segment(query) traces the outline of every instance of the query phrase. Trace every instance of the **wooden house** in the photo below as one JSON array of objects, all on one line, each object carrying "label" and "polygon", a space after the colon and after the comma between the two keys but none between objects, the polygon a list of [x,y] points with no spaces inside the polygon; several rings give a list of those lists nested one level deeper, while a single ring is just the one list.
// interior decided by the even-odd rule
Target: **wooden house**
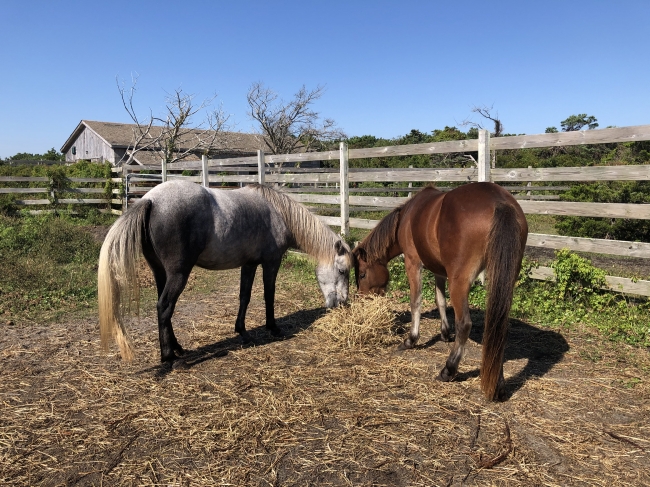
[{"label": "wooden house", "polygon": [[[95,162],[107,162],[117,166],[127,161],[133,144],[135,124],[128,124],[82,120],[61,148],[61,152],[65,155],[66,162],[75,162],[79,160],[89,160]],[[222,146],[215,153],[210,155],[211,158],[243,157],[256,155],[258,149],[264,149],[264,142],[258,135],[235,132],[225,132],[220,140]],[[160,157],[155,151],[147,150],[140,150],[134,156],[130,164],[148,165],[153,164],[160,164]],[[208,131],[193,129],[194,134],[208,134]],[[200,155],[196,154],[185,160],[200,159]],[[152,129],[160,130],[159,126]]]}]

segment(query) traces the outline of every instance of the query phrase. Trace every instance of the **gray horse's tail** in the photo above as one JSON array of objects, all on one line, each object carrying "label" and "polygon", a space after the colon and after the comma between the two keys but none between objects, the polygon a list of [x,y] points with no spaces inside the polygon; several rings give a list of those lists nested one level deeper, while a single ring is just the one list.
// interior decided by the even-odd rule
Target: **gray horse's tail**
[{"label": "gray horse's tail", "polygon": [[123,359],[129,361],[133,359],[133,348],[124,327],[123,318],[131,309],[131,304],[135,305],[136,315],[139,309],[139,289],[137,263],[142,252],[142,240],[147,223],[151,205],[151,200],[143,200],[132,207],[113,224],[108,233],[101,248],[98,269],[98,303],[101,341],[102,347],[107,351],[111,335],[115,338]]}]

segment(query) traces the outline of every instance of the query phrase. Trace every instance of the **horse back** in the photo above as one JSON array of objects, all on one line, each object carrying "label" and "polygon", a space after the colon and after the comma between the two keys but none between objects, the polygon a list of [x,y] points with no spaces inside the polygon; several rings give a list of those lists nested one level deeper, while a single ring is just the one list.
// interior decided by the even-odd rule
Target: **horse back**
[{"label": "horse back", "polygon": [[495,210],[498,205],[508,205],[517,209],[518,218],[526,225],[524,216],[519,205],[511,194],[496,184],[486,182],[463,185],[449,192],[424,194],[421,202],[413,201],[412,211],[406,213],[410,221],[411,244],[416,250],[425,267],[439,275],[448,276],[463,272],[477,273],[484,268],[488,240]]}]

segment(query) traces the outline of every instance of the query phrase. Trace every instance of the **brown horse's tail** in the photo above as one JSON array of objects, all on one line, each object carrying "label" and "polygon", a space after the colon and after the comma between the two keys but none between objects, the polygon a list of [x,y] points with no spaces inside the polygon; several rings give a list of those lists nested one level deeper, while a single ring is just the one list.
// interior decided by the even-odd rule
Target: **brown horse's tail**
[{"label": "brown horse's tail", "polygon": [[487,254],[486,276],[488,281],[488,290],[483,341],[483,349],[481,369],[481,389],[489,400],[497,399],[499,382],[502,368],[514,287],[521,265],[522,251],[521,228],[515,207],[500,203],[495,209],[493,222],[488,241]]},{"label": "brown horse's tail", "polygon": [[142,251],[142,238],[147,224],[151,203],[148,199],[135,205],[115,222],[109,231],[101,248],[98,269],[98,303],[101,341],[102,347],[107,351],[110,338],[114,336],[120,350],[123,359],[129,361],[133,359],[133,349],[124,327],[123,318],[130,309],[131,303],[135,304],[136,315],[139,307],[139,291],[137,263]]}]

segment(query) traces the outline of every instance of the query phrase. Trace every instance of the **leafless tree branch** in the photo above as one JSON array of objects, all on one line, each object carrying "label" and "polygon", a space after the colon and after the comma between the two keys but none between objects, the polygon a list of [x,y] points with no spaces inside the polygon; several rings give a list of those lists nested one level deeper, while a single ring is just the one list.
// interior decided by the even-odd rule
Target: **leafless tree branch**
[{"label": "leafless tree branch", "polygon": [[312,108],[312,104],[324,94],[324,86],[319,86],[310,91],[303,85],[289,102],[282,101],[274,91],[266,87],[260,82],[256,82],[250,88],[247,95],[247,99],[249,106],[249,116],[258,124],[259,136],[270,153],[275,154],[286,154],[300,151],[307,152],[321,149],[324,143],[347,137],[344,133],[331,118],[320,120],[320,115]]},{"label": "leafless tree branch", "polygon": [[[210,155],[225,147],[224,140],[224,133],[228,128],[229,116],[225,114],[222,107],[210,108],[216,95],[203,101],[198,105],[194,105],[194,95],[185,93],[181,88],[167,94],[165,112],[162,116],[155,116],[151,113],[146,121],[139,119],[133,104],[137,81],[137,76],[132,81],[132,86],[128,91],[118,82],[118,89],[125,109],[134,123],[132,140],[125,163],[130,163],[138,152],[145,150],[155,152],[160,158],[168,163],[180,161],[191,155]],[[193,116],[207,109],[204,121],[192,127]]]}]

